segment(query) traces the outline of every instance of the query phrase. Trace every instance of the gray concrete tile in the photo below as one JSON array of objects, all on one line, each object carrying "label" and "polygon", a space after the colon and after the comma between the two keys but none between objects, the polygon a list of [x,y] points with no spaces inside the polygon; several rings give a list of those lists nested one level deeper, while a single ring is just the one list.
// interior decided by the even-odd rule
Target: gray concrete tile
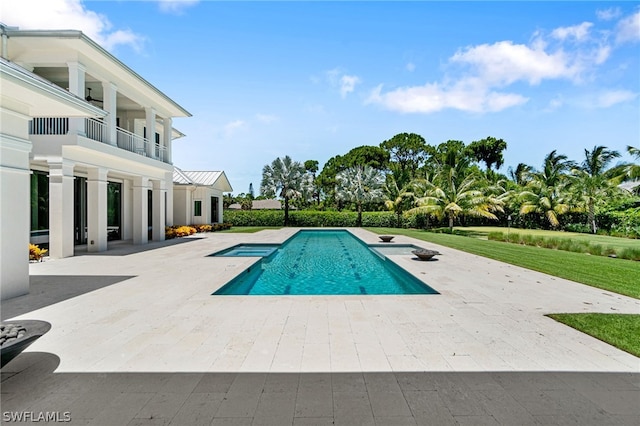
[{"label": "gray concrete tile", "polygon": [[222,392],[224,393],[228,392],[238,373],[208,373],[203,375],[201,379],[193,390],[196,393],[218,393]]},{"label": "gray concrete tile", "polygon": [[251,417],[244,418],[236,417],[227,418],[221,417],[222,418],[217,418],[212,421],[211,426],[251,426],[252,424],[253,418]]},{"label": "gray concrete tile", "polygon": [[362,392],[367,390],[365,382],[363,373],[358,372],[356,373],[336,373],[331,376],[331,387],[334,392]]},{"label": "gray concrete tile", "polygon": [[376,416],[374,419],[376,426],[413,426],[417,425],[416,421],[413,416],[379,416],[381,417]]},{"label": "gray concrete tile", "polygon": [[457,425],[456,421],[444,402],[440,398],[437,391],[411,390],[409,391],[404,391],[405,399],[418,425]]},{"label": "gray concrete tile", "polygon": [[226,393],[203,393],[191,393],[175,415],[171,420],[170,424],[173,426],[182,426],[186,425],[193,426],[207,426],[211,424],[218,410],[221,403],[226,395]]},{"label": "gray concrete tile", "polygon": [[264,392],[297,392],[300,378],[300,374],[296,373],[274,373],[267,375],[264,384]]},{"label": "gray concrete tile", "polygon": [[171,374],[167,380],[157,392],[172,393],[176,393],[180,394],[193,392],[204,376],[204,373],[182,373],[178,374]]},{"label": "gray concrete tile", "polygon": [[376,390],[374,391],[369,391],[368,394],[370,404],[375,417],[383,416],[394,417],[399,417],[410,416],[411,412],[402,392],[398,391],[393,391],[385,392],[382,390]]},{"label": "gray concrete tile", "polygon": [[135,417],[145,419],[152,419],[165,418],[170,420],[173,419],[184,403],[190,394],[169,393],[160,392],[153,394],[152,398],[139,410]]},{"label": "gray concrete tile", "polygon": [[580,390],[580,394],[586,397],[598,407],[610,414],[630,416],[640,416],[640,390]]},{"label": "gray concrete tile", "polygon": [[489,415],[464,415],[460,416],[454,416],[456,421],[458,425],[463,426],[499,426],[503,423],[499,423],[493,416]]},{"label": "gray concrete tile", "polygon": [[291,425],[293,422],[296,400],[296,392],[263,392],[261,396],[256,410],[254,416],[254,424]]},{"label": "gray concrete tile", "polygon": [[126,393],[119,393],[112,401],[105,401],[105,408],[91,422],[92,425],[125,425],[135,418],[140,409],[153,397],[153,393],[134,393],[128,392]]},{"label": "gray concrete tile", "polygon": [[361,422],[368,423],[370,420],[373,424],[373,411],[369,400],[369,396],[367,392],[333,392],[334,415],[337,424],[339,420],[341,422],[351,421],[355,424]]},{"label": "gray concrete tile", "polygon": [[334,421],[333,417],[295,417],[294,419],[293,426],[329,426],[334,425]]}]

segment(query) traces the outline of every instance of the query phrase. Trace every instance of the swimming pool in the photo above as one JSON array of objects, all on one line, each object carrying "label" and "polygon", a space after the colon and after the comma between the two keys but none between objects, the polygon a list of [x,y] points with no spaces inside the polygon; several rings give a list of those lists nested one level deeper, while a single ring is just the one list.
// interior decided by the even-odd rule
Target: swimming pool
[{"label": "swimming pool", "polygon": [[275,254],[263,258],[214,293],[214,295],[322,295],[385,294],[437,294],[437,292],[383,256],[375,253],[357,238],[347,231],[301,230],[281,246]]}]

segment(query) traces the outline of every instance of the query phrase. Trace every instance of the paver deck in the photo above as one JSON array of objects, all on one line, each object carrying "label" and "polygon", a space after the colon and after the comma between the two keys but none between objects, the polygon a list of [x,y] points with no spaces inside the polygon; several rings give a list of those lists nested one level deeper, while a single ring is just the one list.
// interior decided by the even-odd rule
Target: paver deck
[{"label": "paver deck", "polygon": [[[34,287],[51,286],[50,291],[2,302],[3,319],[30,319],[50,321],[53,329],[2,370],[2,410],[70,410],[79,422],[101,424],[196,424],[179,416],[202,416],[202,424],[357,424],[606,424],[636,424],[640,417],[640,359],[543,316],[551,312],[601,312],[640,313],[640,301],[529,270],[401,236],[394,238],[395,243],[410,243],[442,252],[437,261],[420,262],[407,255],[389,257],[438,291],[440,295],[368,296],[210,296],[213,292],[256,260],[251,258],[206,257],[211,253],[241,242],[282,242],[297,230],[285,229],[249,234],[215,234],[152,245],[153,251],[126,245],[116,246],[103,255],[84,255],[30,265]],[[361,229],[350,230],[366,242],[379,243],[376,235]],[[89,409],[98,397],[110,399],[102,411]],[[25,399],[28,384],[33,384],[39,391]],[[125,422],[110,422],[119,412]],[[83,280],[90,291],[83,294]],[[19,316],[8,318],[5,311]]]}]

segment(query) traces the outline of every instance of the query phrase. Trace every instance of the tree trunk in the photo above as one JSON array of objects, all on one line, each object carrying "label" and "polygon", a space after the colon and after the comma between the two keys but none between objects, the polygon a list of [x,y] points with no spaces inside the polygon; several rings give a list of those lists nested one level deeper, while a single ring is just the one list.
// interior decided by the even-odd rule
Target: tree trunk
[{"label": "tree trunk", "polygon": [[588,206],[588,217],[589,225],[593,234],[596,234],[597,230],[595,219],[595,204],[593,199],[589,197]]},{"label": "tree trunk", "polygon": [[399,211],[395,214],[397,214],[397,223],[396,227],[399,228],[401,228],[401,216],[402,212],[400,211]]},{"label": "tree trunk", "polygon": [[450,215],[449,218],[449,228],[452,234],[453,230],[454,223],[454,219],[453,215]]},{"label": "tree trunk", "polygon": [[357,204],[358,215],[356,227],[360,227],[362,226],[362,205],[359,201]]},{"label": "tree trunk", "polygon": [[285,197],[284,199],[285,203],[284,216],[284,226],[288,226],[289,220],[289,201],[288,197]]}]

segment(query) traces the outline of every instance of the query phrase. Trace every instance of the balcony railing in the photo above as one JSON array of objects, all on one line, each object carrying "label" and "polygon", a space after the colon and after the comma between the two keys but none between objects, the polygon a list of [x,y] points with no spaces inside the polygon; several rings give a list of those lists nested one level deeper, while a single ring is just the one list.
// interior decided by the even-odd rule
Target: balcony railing
[{"label": "balcony railing", "polygon": [[68,133],[69,127],[69,118],[61,118],[47,117],[45,118],[33,118],[29,124],[29,133],[35,135],[63,135]]},{"label": "balcony railing", "polygon": [[[168,163],[167,150],[165,146],[155,143],[151,153],[147,150],[149,142],[147,138],[118,127],[116,127],[116,141],[118,147],[125,150],[147,157],[153,158],[163,162]],[[33,135],[64,135],[68,133],[69,129],[69,118],[33,118],[29,124],[29,133]],[[103,143],[108,144],[107,137],[107,130],[106,126],[102,121],[91,118],[85,118],[85,132],[87,138]]]},{"label": "balcony railing", "polygon": [[91,118],[85,118],[85,128],[86,136],[90,139],[105,143],[107,142],[105,137],[106,133],[106,127],[104,122]]},{"label": "balcony railing", "polygon": [[148,140],[141,136],[120,128],[116,128],[117,138],[117,146],[128,151],[136,153],[140,155],[147,156],[147,148]]}]

